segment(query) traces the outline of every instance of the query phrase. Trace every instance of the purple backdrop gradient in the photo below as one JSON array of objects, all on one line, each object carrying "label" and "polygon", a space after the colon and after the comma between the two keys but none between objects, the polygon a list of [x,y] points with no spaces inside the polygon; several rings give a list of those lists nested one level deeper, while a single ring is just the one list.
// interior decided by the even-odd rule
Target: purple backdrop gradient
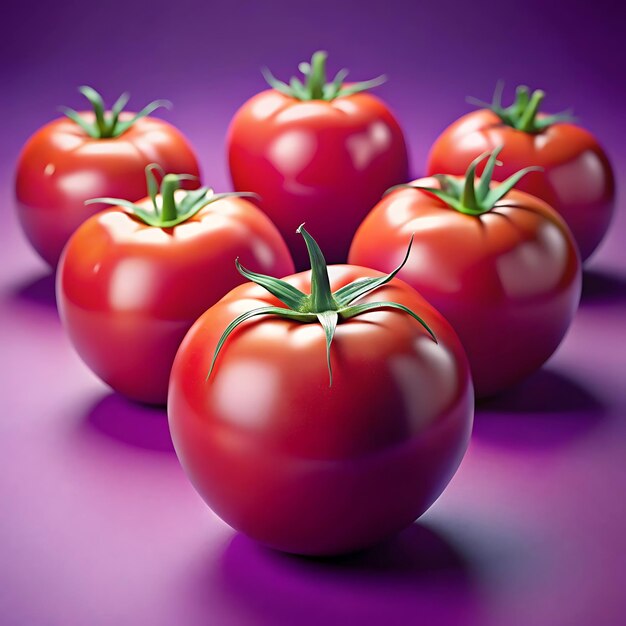
[{"label": "purple backdrop gradient", "polygon": [[176,109],[162,114],[189,135],[200,157],[206,181],[222,191],[230,188],[224,158],[225,127],[237,106],[264,86],[258,69],[265,63],[283,78],[318,47],[329,50],[331,70],[347,65],[358,80],[386,73],[390,81],[376,92],[390,103],[407,133],[415,175],[422,170],[429,145],[446,125],[466,110],[465,95],[488,98],[497,78],[546,89],[551,111],[573,106],[581,121],[599,136],[612,158],[621,190],[625,188],[623,18],[616,3],[505,2],[439,2],[288,1],[171,2],[44,3],[27,0],[3,9],[4,37],[0,38],[3,130],[0,146],[0,190],[2,201],[0,296],[1,419],[0,427],[0,623],[13,626],[142,625],[418,624],[494,626],[612,626],[626,623],[626,499],[626,324],[626,212],[621,205],[609,237],[588,266],[582,307],[562,347],[545,368],[519,388],[478,408],[472,446],[451,486],[420,522],[396,539],[366,554],[329,561],[301,559],[272,553],[235,534],[206,508],[182,473],[171,446],[164,412],[135,406],[114,395],[84,368],[63,334],[52,300],[53,281],[18,231],[12,205],[13,168],[18,150],[30,133],[54,116],[58,105],[82,106],[75,87],[87,83],[101,90],[109,101],[128,88],[135,106],[160,97],[172,99]]}]

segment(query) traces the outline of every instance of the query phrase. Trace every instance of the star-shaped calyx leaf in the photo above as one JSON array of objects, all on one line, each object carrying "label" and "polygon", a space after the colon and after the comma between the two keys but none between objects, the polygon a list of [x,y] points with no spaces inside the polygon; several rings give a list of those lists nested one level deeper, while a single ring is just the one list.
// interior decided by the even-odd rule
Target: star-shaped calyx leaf
[{"label": "star-shaped calyx leaf", "polygon": [[91,137],[95,139],[106,139],[117,138],[125,132],[139,120],[147,116],[160,107],[171,108],[171,103],[167,100],[156,100],[148,104],[140,111],[134,114],[131,118],[124,121],[120,120],[120,115],[131,97],[126,92],[120,95],[113,105],[110,111],[106,111],[103,98],[96,90],[88,86],[80,86],[79,91],[91,104],[95,119],[92,123],[86,119],[79,113],[73,109],[66,107],[60,107],[61,112],[78,125]]},{"label": "star-shaped calyx leaf", "polygon": [[[524,168],[513,174],[504,181],[491,188],[492,179],[495,167],[502,164],[497,158],[504,146],[499,146],[480,155],[470,163],[463,180],[453,176],[442,174],[436,174],[432,177],[440,182],[441,188],[436,188],[421,184],[402,184],[394,186],[386,191],[385,195],[399,189],[419,189],[433,194],[458,212],[474,216],[479,216],[492,210],[495,206],[506,194],[510,192],[523,176],[534,171],[544,171],[541,166],[532,166]],[[488,157],[481,179],[476,180],[476,169]]]},{"label": "star-shaped calyx leaf", "polygon": [[468,102],[476,106],[487,108],[496,114],[504,124],[521,131],[529,133],[539,133],[555,123],[564,122],[572,122],[576,120],[569,110],[557,114],[538,116],[539,109],[546,94],[541,90],[536,90],[531,93],[528,87],[521,85],[516,88],[516,94],[514,102],[506,108],[502,104],[502,97],[505,84],[500,80],[496,85],[491,104],[472,97],[467,98]]},{"label": "star-shaped calyx leaf", "polygon": [[313,54],[310,62],[303,62],[297,67],[304,77],[303,81],[296,77],[292,77],[288,84],[275,78],[269,69],[263,67],[262,72],[267,83],[275,90],[286,95],[302,101],[319,100],[330,101],[334,99],[352,95],[379,86],[387,80],[384,74],[376,78],[346,85],[344,82],[348,74],[348,70],[344,68],[338,72],[332,81],[327,81],[326,66],[327,53],[323,51],[318,51]]},{"label": "star-shaped calyx leaf", "polygon": [[405,264],[409,256],[413,238],[411,237],[405,257],[398,267],[385,276],[360,278],[332,293],[326,262],[322,252],[317,243],[302,225],[296,231],[303,236],[308,251],[311,264],[311,294],[306,294],[284,280],[252,272],[246,269],[236,260],[236,268],[247,279],[261,286],[282,302],[285,306],[267,306],[248,311],[233,320],[227,327],[218,341],[207,378],[211,376],[219,354],[231,334],[237,327],[253,317],[264,315],[275,315],[302,323],[320,323],[324,330],[326,341],[326,356],[330,386],[332,386],[333,376],[330,357],[330,352],[337,325],[342,322],[367,312],[384,309],[397,309],[409,315],[422,325],[436,343],[435,335],[423,319],[407,307],[399,303],[388,301],[372,302],[357,304],[359,299],[392,280]]},{"label": "star-shaped calyx leaf", "polygon": [[[206,206],[221,199],[232,197],[259,197],[255,194],[248,192],[238,192],[215,194],[210,187],[201,187],[192,191],[185,190],[184,194],[176,196],[175,192],[180,189],[182,180],[197,180],[197,177],[189,174],[166,174],[158,164],[152,163],[145,167],[147,191],[152,203],[152,211],[145,208],[126,199],[106,197],[94,198],[86,201],[85,204],[104,203],[120,207],[149,226],[160,228],[172,228],[190,219]],[[157,181],[155,171],[160,173],[162,180],[160,186]]]}]

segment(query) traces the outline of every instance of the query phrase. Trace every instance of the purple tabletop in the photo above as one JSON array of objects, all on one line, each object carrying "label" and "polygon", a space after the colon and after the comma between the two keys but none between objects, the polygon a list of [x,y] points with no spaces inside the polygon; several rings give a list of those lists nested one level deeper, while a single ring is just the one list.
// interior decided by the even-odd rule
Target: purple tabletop
[{"label": "purple tabletop", "polygon": [[562,346],[544,368],[519,387],[478,407],[470,450],[446,492],[416,524],[384,545],[362,554],[330,560],[303,559],[272,552],[233,532],[204,505],[186,478],[173,452],[164,411],[135,405],[112,393],[84,367],[63,333],[54,305],[53,278],[22,238],[12,207],[15,157],[29,134],[56,115],[57,105],[82,106],[75,87],[90,83],[111,100],[128,88],[138,106],[159,97],[172,99],[175,109],[162,115],[189,135],[199,154],[206,182],[223,191],[230,189],[223,152],[228,119],[242,102],[264,86],[258,68],[267,63],[279,77],[288,77],[316,48],[328,49],[330,68],[350,67],[355,80],[387,73],[389,82],[377,91],[395,110],[409,141],[414,175],[422,172],[429,145],[449,122],[469,110],[465,95],[489,98],[495,81],[545,88],[547,108],[556,111],[573,106],[580,122],[596,133],[612,158],[621,190],[625,188],[623,21],[616,4],[539,2],[407,3],[322,0],[314,3],[233,1],[217,5],[180,0],[171,6],[131,0],[86,4],[23,1],[2,13],[7,35],[0,40],[3,128],[0,158],[1,225],[0,230],[0,623],[13,626],[166,625],[418,624],[496,626],[612,626],[626,623],[626,247],[626,208],[620,205],[609,237],[587,266],[582,305]]}]

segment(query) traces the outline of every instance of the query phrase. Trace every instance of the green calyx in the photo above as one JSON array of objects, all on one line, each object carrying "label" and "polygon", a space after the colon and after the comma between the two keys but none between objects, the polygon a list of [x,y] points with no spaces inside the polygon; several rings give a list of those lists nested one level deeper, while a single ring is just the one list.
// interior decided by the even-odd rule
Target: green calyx
[{"label": "green calyx", "polygon": [[523,132],[532,133],[539,133],[557,122],[573,122],[574,118],[569,110],[553,115],[538,117],[539,108],[545,96],[545,92],[541,90],[536,90],[531,93],[527,86],[517,86],[514,103],[507,107],[502,107],[502,98],[504,83],[500,81],[496,84],[491,104],[471,97],[467,98],[468,102],[477,106],[484,107],[494,112],[505,124]]},{"label": "green calyx", "polygon": [[[496,159],[504,146],[499,146],[491,151],[485,152],[471,162],[463,179],[448,175],[438,174],[432,176],[440,182],[441,188],[437,188],[421,185],[401,184],[390,188],[384,195],[398,189],[418,189],[426,191],[434,195],[443,201],[450,207],[464,214],[478,216],[491,211],[495,206],[519,181],[526,174],[533,171],[543,171],[543,167],[535,166],[527,167],[515,173],[492,189],[490,188],[495,167],[503,164]],[[476,180],[476,167],[488,157],[481,179]]]},{"label": "green calyx", "polygon": [[408,314],[422,325],[436,343],[437,339],[425,321],[407,307],[399,303],[386,301],[355,304],[356,301],[392,280],[405,264],[409,256],[413,238],[412,236],[405,256],[399,266],[390,273],[382,277],[360,278],[332,293],[325,258],[317,243],[302,225],[296,231],[304,237],[311,264],[311,293],[307,295],[283,280],[249,271],[236,260],[236,268],[247,279],[263,287],[283,303],[286,307],[270,306],[257,308],[240,315],[229,324],[218,341],[207,378],[211,376],[218,356],[230,334],[241,324],[254,317],[262,315],[274,315],[302,323],[320,323],[324,331],[326,339],[326,358],[329,375],[329,386],[332,386],[333,377],[330,356],[330,350],[338,323],[368,312],[383,309],[396,309]]},{"label": "green calyx", "polygon": [[121,135],[140,119],[145,117],[160,107],[171,108],[171,103],[166,100],[157,100],[150,103],[128,120],[120,121],[120,116],[130,97],[128,93],[123,93],[116,101],[110,111],[106,111],[103,99],[95,89],[87,86],[81,86],[78,91],[87,98],[93,109],[95,120],[91,122],[85,119],[76,111],[67,107],[61,107],[61,111],[69,118],[77,124],[91,137],[97,139],[115,138]]},{"label": "green calyx", "polygon": [[344,81],[348,74],[348,69],[341,69],[331,82],[327,82],[326,67],[327,52],[317,51],[312,56],[311,63],[303,62],[297,67],[304,77],[304,82],[295,76],[291,78],[289,84],[275,78],[268,68],[263,68],[262,72],[265,79],[272,88],[286,95],[303,101],[318,100],[330,101],[336,98],[347,96],[379,86],[386,81],[386,77],[383,75],[373,79],[344,86]]},{"label": "green calyx", "polygon": [[[128,213],[150,226],[160,228],[169,228],[174,227],[188,220],[209,204],[228,197],[257,197],[255,193],[239,192],[215,194],[210,187],[202,187],[190,191],[186,190],[181,194],[174,194],[181,186],[181,182],[187,180],[197,180],[196,176],[185,174],[166,174],[158,164],[152,163],[145,168],[148,194],[152,200],[153,211],[148,210],[125,199],[104,197],[87,200],[85,204],[103,203],[121,207]],[[160,187],[155,174],[156,170],[162,177]]]}]

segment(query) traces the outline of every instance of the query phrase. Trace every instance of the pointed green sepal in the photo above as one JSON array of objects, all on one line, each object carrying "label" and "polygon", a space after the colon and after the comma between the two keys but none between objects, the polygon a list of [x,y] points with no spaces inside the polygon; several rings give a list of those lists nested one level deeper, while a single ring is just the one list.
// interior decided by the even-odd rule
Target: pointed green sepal
[{"label": "pointed green sepal", "polygon": [[375,78],[365,81],[358,82],[341,88],[338,92],[336,97],[341,97],[348,96],[380,86],[387,81],[386,75],[381,75]]},{"label": "pointed green sepal", "polygon": [[423,326],[435,343],[438,343],[436,336],[424,320],[407,307],[399,303],[391,302],[376,302],[370,303],[359,304],[343,309],[339,313],[342,319],[349,319],[367,312],[371,312],[388,308],[400,310],[408,314]]},{"label": "pointed green sepal", "polygon": [[494,172],[494,170],[496,165],[502,166],[502,163],[496,159],[504,147],[502,145],[495,148],[492,152],[486,164],[479,182],[476,188],[476,197],[479,204],[483,203],[485,200],[489,191]]},{"label": "pointed green sepal", "polygon": [[326,340],[326,347],[327,365],[329,376],[329,387],[332,387],[333,378],[330,349],[338,321],[338,313],[335,311],[326,311],[317,314],[317,317],[324,331]]},{"label": "pointed green sepal", "polygon": [[509,193],[519,181],[523,177],[527,174],[534,171],[540,172],[544,171],[544,168],[539,166],[530,166],[515,173],[494,188],[490,190],[485,199],[485,204],[492,207],[508,193]]},{"label": "pointed green sepal", "polygon": [[235,262],[238,272],[250,281],[255,283],[264,288],[291,309],[297,311],[302,311],[306,306],[309,297],[295,287],[284,281],[273,277],[250,271],[242,266],[237,258]]},{"label": "pointed green sepal", "polygon": [[159,215],[159,209],[156,198],[159,191],[159,185],[156,177],[154,173],[156,171],[160,174],[162,178],[165,176],[165,172],[161,166],[155,163],[151,163],[145,169],[147,187],[149,196],[153,205],[154,211],[157,216]]},{"label": "pointed green sepal", "polygon": [[390,282],[405,265],[409,257],[414,238],[414,234],[412,234],[404,257],[400,264],[391,272],[384,276],[371,278],[365,278],[357,280],[341,288],[333,294],[336,301],[341,307],[349,306],[358,299],[373,291],[381,286]]},{"label": "pointed green sepal", "polygon": [[210,369],[205,380],[209,379],[214,368],[218,356],[225,343],[233,331],[241,324],[254,317],[262,315],[268,315],[272,314],[300,321],[309,322],[317,318],[314,314],[301,313],[278,307],[268,306],[248,311],[235,318],[227,327],[222,334],[217,344],[211,364]]},{"label": "pointed green sepal", "polygon": [[415,189],[427,192],[437,197],[449,206],[462,213],[470,215],[479,215],[482,211],[475,210],[464,206],[459,197],[455,196],[453,191],[446,192],[441,189],[418,184],[406,185],[407,188]]},{"label": "pointed green sepal", "polygon": [[95,123],[91,123],[84,119],[76,110],[64,106],[59,107],[59,111],[83,129],[88,136],[94,138],[100,138],[98,129]]}]

